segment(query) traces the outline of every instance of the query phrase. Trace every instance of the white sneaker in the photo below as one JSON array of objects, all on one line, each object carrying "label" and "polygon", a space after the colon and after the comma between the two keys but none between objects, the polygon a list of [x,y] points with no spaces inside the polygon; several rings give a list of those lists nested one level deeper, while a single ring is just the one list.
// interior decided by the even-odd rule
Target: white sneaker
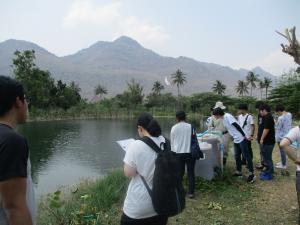
[{"label": "white sneaker", "polygon": [[275,168],[280,169],[286,169],[287,167],[288,166],[283,166],[281,162],[280,164],[276,164]]},{"label": "white sneaker", "polygon": [[283,162],[280,162],[276,163],[276,166],[283,166],[282,163]]}]

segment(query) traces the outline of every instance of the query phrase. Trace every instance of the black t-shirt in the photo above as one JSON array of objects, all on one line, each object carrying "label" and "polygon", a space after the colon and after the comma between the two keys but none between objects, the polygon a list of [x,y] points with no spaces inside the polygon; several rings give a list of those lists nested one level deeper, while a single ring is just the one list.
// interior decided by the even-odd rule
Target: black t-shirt
[{"label": "black t-shirt", "polygon": [[27,162],[29,153],[27,143],[24,137],[15,132],[12,128],[4,124],[0,124],[0,182],[13,178],[18,177],[27,177]]},{"label": "black t-shirt", "polygon": [[259,143],[264,129],[269,129],[269,133],[267,135],[264,139],[264,144],[269,145],[275,144],[275,125],[273,115],[272,117],[271,113],[268,113],[268,114],[260,118],[259,123],[257,138]]}]

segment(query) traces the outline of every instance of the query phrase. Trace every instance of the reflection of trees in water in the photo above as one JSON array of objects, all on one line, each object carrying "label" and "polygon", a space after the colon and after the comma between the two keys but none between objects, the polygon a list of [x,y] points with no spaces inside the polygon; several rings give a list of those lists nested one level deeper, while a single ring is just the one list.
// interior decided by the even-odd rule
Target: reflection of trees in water
[{"label": "reflection of trees in water", "polygon": [[25,124],[19,127],[19,130],[27,139],[30,151],[30,156],[32,168],[32,177],[35,183],[39,182],[38,181],[38,177],[39,173],[47,164],[52,155],[54,155],[57,149],[55,145],[57,144],[56,141],[58,137],[63,137],[65,133],[78,130],[79,126],[75,124],[63,122],[63,123],[54,121],[56,122],[34,122]]}]

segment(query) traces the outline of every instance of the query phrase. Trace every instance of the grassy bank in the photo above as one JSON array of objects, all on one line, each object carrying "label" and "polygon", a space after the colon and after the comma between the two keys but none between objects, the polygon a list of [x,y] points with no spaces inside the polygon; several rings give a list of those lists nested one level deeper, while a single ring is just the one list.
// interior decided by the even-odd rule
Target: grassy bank
[{"label": "grassy bank", "polygon": [[[224,176],[211,181],[205,181],[201,179],[197,179],[196,186],[196,199],[193,200],[187,199],[187,206],[184,212],[176,217],[170,218],[168,225],[238,225],[242,224],[253,225],[292,225],[297,224],[297,206],[295,188],[295,166],[289,161],[289,176],[276,169],[275,180],[268,182],[263,182],[259,180],[253,184],[247,184],[245,179],[233,178],[231,175],[234,170],[234,161],[231,154]],[[125,194],[128,181],[123,175],[121,171],[116,171],[109,175],[104,179],[93,182],[85,182],[74,188],[61,194],[53,194],[47,199],[43,199],[39,206],[39,225],[88,224],[118,225],[122,211],[122,202]],[[277,147],[274,148],[274,162],[278,162],[279,156]],[[257,162],[258,154],[257,146],[254,142],[254,150]],[[259,176],[259,171],[256,171],[256,175]]]}]

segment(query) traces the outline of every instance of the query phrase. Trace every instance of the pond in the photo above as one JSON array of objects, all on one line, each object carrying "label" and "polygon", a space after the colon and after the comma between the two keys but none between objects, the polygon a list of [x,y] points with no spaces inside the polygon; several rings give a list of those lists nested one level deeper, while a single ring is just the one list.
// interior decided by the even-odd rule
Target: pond
[{"label": "pond", "polygon": [[[111,170],[115,168],[122,168],[123,162],[124,152],[115,141],[130,138],[137,138],[136,120],[114,119],[100,119],[98,120],[80,120],[62,121],[40,122],[29,122],[19,127],[19,131],[27,138],[30,150],[30,155],[32,166],[32,176],[37,190],[37,195],[45,194],[56,191],[60,187],[78,183],[81,179],[92,178],[96,178],[104,175]],[[168,138],[171,127],[175,123],[174,119],[159,118],[164,135]],[[201,123],[193,121],[197,126]]]}]

